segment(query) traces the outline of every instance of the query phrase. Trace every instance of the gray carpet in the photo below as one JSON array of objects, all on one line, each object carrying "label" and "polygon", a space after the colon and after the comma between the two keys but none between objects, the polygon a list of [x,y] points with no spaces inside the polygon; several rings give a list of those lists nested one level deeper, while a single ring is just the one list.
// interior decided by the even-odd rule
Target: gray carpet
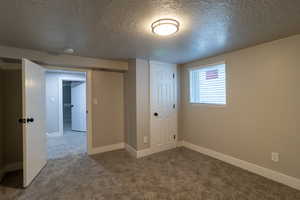
[{"label": "gray carpet", "polygon": [[182,147],[172,150],[159,153],[143,158],[137,160],[133,158],[124,150],[109,152],[90,157],[85,154],[71,155],[61,158],[50,160],[47,165],[30,187],[25,190],[9,187],[8,183],[0,187],[0,199],[41,200],[58,200],[62,199],[71,200],[154,200],[162,199],[167,200],[258,200],[295,200],[300,199],[300,192],[291,188],[256,175],[222,162]]},{"label": "gray carpet", "polygon": [[87,152],[87,147],[86,149],[87,144],[86,133],[84,132],[80,132],[68,130],[65,130],[63,136],[53,137],[47,137],[48,153],[48,158],[51,159],[60,158],[64,157],[68,155],[73,155]]}]

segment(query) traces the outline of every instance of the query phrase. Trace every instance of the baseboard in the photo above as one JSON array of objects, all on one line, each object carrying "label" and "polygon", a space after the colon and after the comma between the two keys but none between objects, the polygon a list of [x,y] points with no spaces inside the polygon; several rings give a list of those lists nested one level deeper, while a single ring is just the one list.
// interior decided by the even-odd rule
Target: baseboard
[{"label": "baseboard", "polygon": [[46,135],[49,137],[58,137],[63,135],[59,132],[54,132],[48,133],[47,131]]},{"label": "baseboard", "polygon": [[0,184],[5,174],[4,169],[0,169]]},{"label": "baseboard", "polygon": [[176,146],[177,147],[182,147],[184,142],[185,141],[180,140],[182,141],[177,141]]},{"label": "baseboard", "polygon": [[201,153],[217,159],[233,165],[241,168],[251,172],[262,176],[272,180],[286,185],[296,189],[300,190],[300,179],[295,178],[267,168],[265,168],[249,162],[235,158],[231,156],[206,148],[184,141],[183,142],[183,146],[185,147]]},{"label": "baseboard", "polygon": [[138,158],[136,159],[140,158],[153,154],[151,153],[155,153],[149,148],[137,151],[136,149],[131,146],[127,144],[126,145],[125,149],[131,154],[129,155],[131,155],[136,158]]},{"label": "baseboard", "polygon": [[145,149],[137,151],[137,158],[141,158],[152,154],[155,153],[150,149],[152,148],[148,148],[146,149]]},{"label": "baseboard", "polygon": [[125,144],[123,143],[116,143],[118,144],[114,144],[101,147],[93,148],[91,150],[89,154],[92,155],[106,152],[111,151],[122,149],[126,148],[125,147]]},{"label": "baseboard", "polygon": [[4,166],[2,167],[4,168],[0,169],[0,182],[1,182],[5,174],[9,172],[17,171],[23,169],[23,163],[21,162],[17,162],[15,163],[11,163]]},{"label": "baseboard", "polygon": [[23,162],[14,162],[16,163],[12,163],[5,165],[4,170],[5,173],[19,170],[23,169]]},{"label": "baseboard", "polygon": [[135,158],[137,158],[137,150],[133,147],[128,144],[125,144],[125,148],[129,153],[129,154]]}]

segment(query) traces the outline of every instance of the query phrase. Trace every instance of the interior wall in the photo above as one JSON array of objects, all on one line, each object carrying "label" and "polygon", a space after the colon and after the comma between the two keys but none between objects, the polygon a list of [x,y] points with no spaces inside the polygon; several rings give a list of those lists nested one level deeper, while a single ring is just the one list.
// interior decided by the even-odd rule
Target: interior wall
[{"label": "interior wall", "polygon": [[[300,178],[300,161],[299,157],[300,153],[300,125],[299,121],[300,105],[300,90],[299,92],[300,78],[299,56],[300,48],[300,35],[291,37],[233,52],[214,57],[185,64],[182,69],[182,106],[181,129],[185,141],[229,155],[294,177]],[[188,68],[218,62],[225,61],[226,65],[227,105],[221,106],[198,104],[190,104],[188,100]],[[280,162],[271,162],[271,152],[276,152],[280,153]]]},{"label": "interior wall", "polygon": [[80,79],[85,80],[85,74],[74,73],[60,72],[47,72],[46,75],[46,115],[47,133],[54,133],[59,131],[59,81],[60,79],[69,78],[76,78]]},{"label": "interior wall", "polygon": [[93,70],[92,75],[92,99],[93,103],[92,108],[93,122],[92,120],[93,128],[93,142],[92,146],[95,148],[124,142],[124,78],[124,73],[95,70]]},{"label": "interior wall", "polygon": [[133,59],[129,61],[128,71],[124,74],[124,81],[125,89],[124,87],[125,95],[125,142],[132,147],[136,149],[137,149],[137,126],[136,105],[136,61],[137,60]]},{"label": "interior wall", "polygon": [[[138,59],[133,59],[129,61],[128,71],[125,73],[126,95],[126,143],[137,150],[145,149],[150,147],[150,98],[150,68],[148,60]],[[148,142],[144,144],[144,137],[148,137]]]},{"label": "interior wall", "polygon": [[3,176],[4,164],[4,125],[3,121],[4,117],[3,104],[4,104],[3,99],[4,101],[4,95],[3,91],[5,86],[4,87],[3,74],[3,70],[0,68],[0,102],[0,182]]},{"label": "interior wall", "polygon": [[7,70],[3,71],[2,81],[4,81],[4,86],[5,86],[3,90],[4,94],[4,105],[3,109],[4,113],[4,146],[5,150],[4,151],[4,157],[5,165],[16,164],[21,163],[23,159],[23,155],[22,126],[17,120],[22,116],[22,74],[21,70],[13,69],[11,70]]},{"label": "interior wall", "polygon": [[[137,150],[140,150],[145,149],[150,147],[151,138],[150,137],[150,66],[148,60],[136,59],[136,95],[137,101],[136,99],[137,107]],[[144,144],[144,137],[147,137],[148,142]]]}]

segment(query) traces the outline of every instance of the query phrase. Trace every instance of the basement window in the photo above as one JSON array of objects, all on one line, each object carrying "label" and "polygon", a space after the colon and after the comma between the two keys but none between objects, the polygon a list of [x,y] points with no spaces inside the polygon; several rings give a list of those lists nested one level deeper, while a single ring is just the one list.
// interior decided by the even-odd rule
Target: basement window
[{"label": "basement window", "polygon": [[219,64],[201,67],[194,68],[189,70],[190,92],[190,103],[208,104],[225,105],[226,103],[226,74],[225,67],[226,69],[225,63],[221,63],[223,64]]}]

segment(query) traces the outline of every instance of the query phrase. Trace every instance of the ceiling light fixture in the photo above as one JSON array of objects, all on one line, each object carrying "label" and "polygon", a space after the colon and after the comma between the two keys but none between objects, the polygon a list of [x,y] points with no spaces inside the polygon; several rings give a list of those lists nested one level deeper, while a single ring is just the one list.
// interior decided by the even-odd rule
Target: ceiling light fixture
[{"label": "ceiling light fixture", "polygon": [[171,19],[165,18],[167,19],[160,19],[156,21],[151,24],[152,32],[155,34],[162,36],[166,36],[171,35],[177,32],[178,32],[180,24],[179,23],[177,20]]}]

